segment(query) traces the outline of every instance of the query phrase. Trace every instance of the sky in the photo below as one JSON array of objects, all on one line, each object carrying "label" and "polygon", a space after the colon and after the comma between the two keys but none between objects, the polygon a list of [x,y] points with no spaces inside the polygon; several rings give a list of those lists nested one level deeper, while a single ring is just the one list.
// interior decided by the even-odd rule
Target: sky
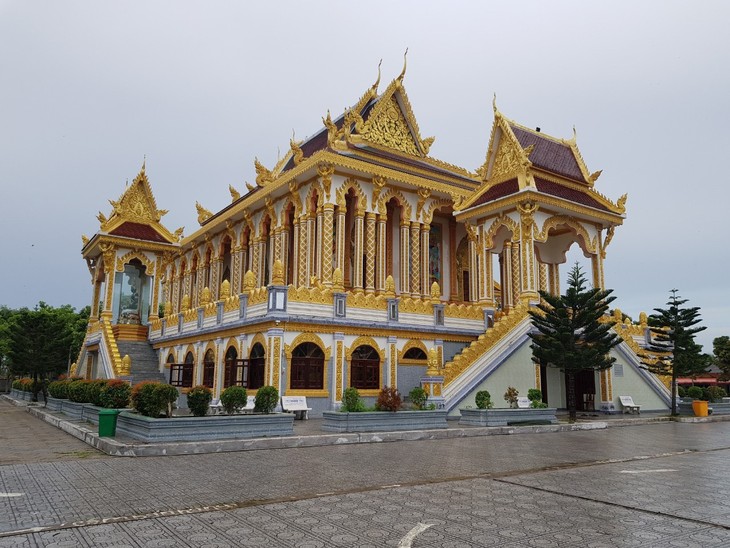
[{"label": "sky", "polygon": [[467,2],[399,1],[342,2],[130,1],[125,2],[0,0],[0,304],[15,308],[46,302],[56,307],[68,303],[78,309],[91,303],[92,285],[81,251],[81,234],[92,236],[98,229],[97,212],[110,213],[109,199],[117,199],[144,162],[159,208],[171,211],[161,220],[171,231],[183,225],[188,235],[197,227],[195,201],[214,212],[230,203],[229,184],[245,193],[245,181],[255,181],[254,156],[270,168],[287,149],[293,132],[299,140],[318,131],[328,108],[335,117],[355,102],[376,79],[378,62],[382,59],[381,90],[400,73],[408,47],[405,86],[423,137],[435,135],[431,156],[474,170],[483,163],[493,120],[492,97],[504,116],[557,137],[570,138],[575,127],[581,152],[590,172],[604,170],[595,188],[613,200],[628,192],[627,216],[607,250],[605,281],[617,298],[614,305],[633,317],[665,305],[673,288],[693,306],[699,306],[706,330],[696,339],[710,352],[713,338],[730,334],[730,254],[728,250],[730,189],[721,159],[730,152],[730,34],[730,3],[721,1],[573,1]]}]

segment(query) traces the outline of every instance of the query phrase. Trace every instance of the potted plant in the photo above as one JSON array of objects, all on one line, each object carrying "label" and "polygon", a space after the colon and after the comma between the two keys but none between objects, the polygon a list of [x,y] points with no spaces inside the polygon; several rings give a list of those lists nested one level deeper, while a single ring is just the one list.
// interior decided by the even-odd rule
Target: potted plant
[{"label": "potted plant", "polygon": [[518,390],[510,385],[504,395],[504,399],[511,406],[507,408],[493,408],[490,393],[485,390],[478,391],[475,395],[475,403],[477,408],[466,407],[460,409],[461,417],[459,423],[460,425],[491,427],[496,426],[507,426],[523,424],[557,424],[556,408],[550,408],[541,401],[542,397],[540,390],[532,389],[528,391],[528,398],[532,397],[530,408],[517,408]]},{"label": "potted plant", "polygon": [[510,385],[504,395],[504,399],[509,403],[509,408],[517,408],[517,401],[519,394],[518,390]]}]

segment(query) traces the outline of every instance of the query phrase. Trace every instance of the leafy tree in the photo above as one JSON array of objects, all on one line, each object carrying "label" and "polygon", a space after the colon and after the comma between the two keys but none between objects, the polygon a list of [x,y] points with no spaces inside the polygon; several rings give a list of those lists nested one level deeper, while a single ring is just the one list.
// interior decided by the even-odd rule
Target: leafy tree
[{"label": "leafy tree", "polygon": [[671,413],[676,416],[676,385],[678,377],[694,377],[707,371],[710,365],[710,357],[701,353],[702,347],[695,342],[695,335],[707,327],[697,325],[701,320],[698,307],[682,307],[688,300],[677,295],[678,289],[672,289],[666,309],[656,308],[648,318],[648,324],[652,334],[652,339],[645,352],[640,355],[644,369],[658,375],[671,376]]},{"label": "leafy tree", "polygon": [[609,295],[613,291],[597,288],[587,289],[585,278],[577,262],[569,274],[566,295],[556,296],[540,290],[542,299],[536,310],[529,311],[536,332],[528,334],[532,340],[533,361],[565,370],[567,385],[567,404],[571,421],[576,420],[575,374],[583,370],[603,370],[611,367],[616,359],[608,355],[612,348],[621,342],[621,338],[612,330],[613,324],[598,321],[607,312],[609,304],[616,298]]},{"label": "leafy tree", "polygon": [[88,307],[77,313],[69,304],[55,308],[41,301],[32,311],[26,308],[12,310],[6,325],[6,336],[0,335],[0,353],[4,343],[8,349],[4,357],[13,375],[29,375],[35,382],[34,399],[37,399],[37,393],[45,380],[66,372],[70,360],[77,356],[82,344],[89,312]]},{"label": "leafy tree", "polygon": [[730,337],[726,336],[723,336],[713,339],[713,362],[721,371],[720,380],[730,380]]}]

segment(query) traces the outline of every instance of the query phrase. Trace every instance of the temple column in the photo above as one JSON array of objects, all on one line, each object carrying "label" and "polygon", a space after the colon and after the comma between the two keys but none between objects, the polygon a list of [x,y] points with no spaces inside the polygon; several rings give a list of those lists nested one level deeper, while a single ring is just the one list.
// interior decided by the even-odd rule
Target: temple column
[{"label": "temple column", "polygon": [[333,268],[340,268],[343,278],[345,277],[345,240],[346,208],[344,198],[341,204],[338,205],[336,216],[336,247],[336,258]]},{"label": "temple column", "polygon": [[365,289],[366,293],[373,293],[375,289],[376,239],[376,214],[373,212],[367,212],[365,218],[365,254],[366,258],[365,273]]},{"label": "temple column", "polygon": [[218,257],[212,259],[210,266],[211,271],[210,276],[210,285],[211,297],[213,301],[217,301],[219,298],[219,290],[220,284],[222,280],[220,279],[221,275],[222,258]]},{"label": "temple column", "polygon": [[231,290],[231,295],[238,295],[241,291],[244,265],[243,260],[243,247],[238,245],[232,249],[233,266]]},{"label": "temple column", "polygon": [[305,214],[300,217],[299,225],[300,227],[299,235],[298,262],[298,287],[304,286],[308,288],[309,284],[310,271],[309,269],[310,263],[310,251],[308,248],[308,235],[310,228],[309,215]]},{"label": "temple column", "polygon": [[280,228],[278,237],[280,249],[279,250],[279,259],[282,263],[284,270],[284,276],[285,286],[293,282],[289,277],[289,263],[290,259],[288,251],[289,247],[290,230],[288,226],[285,225]]},{"label": "temple column", "polygon": [[323,285],[330,288],[332,284],[334,241],[333,242],[334,220],[334,204],[326,203],[323,207],[323,225],[321,259],[321,278]]},{"label": "temple column", "polygon": [[486,301],[489,306],[494,306],[495,302],[494,284],[493,267],[493,261],[494,255],[489,249],[485,249],[485,297]]},{"label": "temple column", "polygon": [[593,286],[602,290],[605,290],[605,283],[603,265],[603,257],[604,255],[602,237],[602,232],[599,231],[598,238],[597,237],[598,243],[596,251],[591,258],[593,278]]},{"label": "temple column", "polygon": [[376,293],[380,293],[384,291],[385,287],[386,271],[386,242],[387,220],[387,216],[384,212],[378,215],[377,230],[376,271]]},{"label": "temple column", "polygon": [[99,316],[99,305],[101,289],[102,282],[97,280],[96,281],[97,275],[96,269],[94,272],[94,278],[92,281],[92,301],[90,314],[89,318],[90,322],[95,324],[98,320]]},{"label": "temple column", "polygon": [[148,318],[150,322],[159,319],[159,306],[160,298],[159,292],[161,284],[160,280],[164,269],[162,263],[162,257],[158,256],[156,258],[154,276],[152,279],[153,286],[152,291],[152,303]]},{"label": "temple column", "polygon": [[421,294],[421,276],[422,274],[420,265],[421,261],[420,245],[421,241],[420,234],[420,223],[413,221],[410,225],[411,267],[411,296],[414,298],[420,298]]},{"label": "temple column", "polygon": [[[293,240],[292,245],[292,252],[293,256],[291,257],[292,265],[291,271],[292,275],[292,279],[287,281],[295,287],[299,287],[299,261],[300,257],[298,252],[299,248],[299,241],[300,223],[298,218],[294,216],[292,236]],[[289,252],[284,252],[287,257]],[[288,250],[288,245],[286,249]]]},{"label": "temple column", "polygon": [[356,291],[361,291],[364,289],[363,270],[364,241],[364,211],[360,209],[357,209],[355,215],[355,235],[353,265],[353,289]]},{"label": "temple column", "polygon": [[401,295],[406,295],[410,293],[410,264],[411,260],[409,239],[410,231],[409,232],[410,224],[408,220],[401,220],[400,227],[400,277],[400,291]]},{"label": "temple column", "polygon": [[479,270],[477,256],[477,242],[476,229],[472,232],[468,231],[468,254],[469,270],[470,274],[469,279],[469,302],[475,302],[478,300]]},{"label": "temple column", "polygon": [[262,261],[260,260],[261,248],[260,241],[259,237],[254,237],[251,247],[251,262],[250,269],[255,276],[256,280],[256,287],[261,287],[261,283],[262,279],[261,270],[260,266]]},{"label": "temple column", "polygon": [[512,241],[506,241],[501,256],[501,275],[502,297],[502,303],[503,309],[509,310],[512,305],[512,287],[513,283],[512,278]]},{"label": "temple column", "polygon": [[559,266],[556,262],[552,264],[548,264],[548,290],[552,295],[559,296],[560,294],[560,285]]},{"label": "temple column", "polygon": [[322,278],[322,265],[323,231],[323,218],[324,212],[321,206],[317,208],[316,217],[316,224],[315,233],[313,241],[315,242],[315,257],[314,274],[321,282]]},{"label": "temple column", "polygon": [[542,291],[549,292],[548,279],[548,268],[547,264],[538,261],[539,275],[539,287],[538,289]]},{"label": "temple column", "polygon": [[520,264],[520,246],[518,242],[513,242],[511,249],[511,298],[510,305],[514,306],[519,302],[521,285]]},{"label": "temple column", "polygon": [[430,252],[430,225],[427,223],[423,223],[420,228],[421,250],[421,260],[420,264],[421,268],[421,294],[424,299],[430,299]]}]

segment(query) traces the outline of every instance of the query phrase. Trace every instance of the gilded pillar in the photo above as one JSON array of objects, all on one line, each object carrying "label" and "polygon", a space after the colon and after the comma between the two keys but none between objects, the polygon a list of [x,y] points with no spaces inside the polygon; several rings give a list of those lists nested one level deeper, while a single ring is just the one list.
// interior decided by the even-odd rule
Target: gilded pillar
[{"label": "gilded pillar", "polygon": [[[298,218],[294,217],[292,235],[293,240],[291,248],[293,256],[288,258],[292,263],[291,274],[292,272],[292,279],[287,281],[295,287],[299,287],[299,252],[298,254],[299,246],[299,236],[300,224]],[[287,251],[286,255],[289,255]],[[287,250],[289,249],[287,245]]]},{"label": "gilded pillar", "polygon": [[411,222],[410,228],[411,232],[410,236],[411,256],[411,296],[414,298],[419,298],[421,290],[421,276],[422,274],[420,265],[421,261],[420,245],[421,241],[420,235],[420,223],[416,222]]},{"label": "gilded pillar", "polygon": [[355,215],[355,229],[354,256],[352,261],[353,265],[353,274],[352,278],[354,291],[361,291],[364,289],[363,270],[364,240],[364,211],[358,208]]},{"label": "gilded pillar", "polygon": [[113,312],[112,311],[112,303],[114,286],[115,270],[115,264],[116,252],[111,245],[105,245],[102,249],[103,253],[103,257],[105,280],[105,289],[104,306],[101,317],[107,321],[111,321]]},{"label": "gilded pillar", "polygon": [[233,268],[232,269],[232,282],[231,295],[237,295],[241,292],[242,286],[243,264],[243,250],[242,246],[236,245],[232,251]]},{"label": "gilded pillar", "polygon": [[501,257],[501,273],[502,299],[503,309],[510,309],[512,305],[512,241],[505,241]]},{"label": "gilded pillar", "polygon": [[421,290],[422,298],[426,299],[430,299],[430,256],[429,252],[430,244],[430,225],[427,223],[423,223],[420,230],[421,248],[421,260],[420,264],[421,268]]},{"label": "gilded pillar", "polygon": [[315,256],[314,275],[321,281],[323,276],[322,271],[323,238],[323,225],[324,227],[323,219],[324,211],[321,206],[317,208],[316,219],[316,232],[313,240],[316,246],[315,251]]},{"label": "gilded pillar", "polygon": [[308,248],[308,235],[310,227],[309,218],[307,214],[305,214],[300,217],[299,225],[300,229],[299,232],[298,265],[298,286],[309,286],[309,279],[310,273],[309,269],[310,261],[310,252]]},{"label": "gilded pillar", "polygon": [[478,238],[477,233],[477,229],[471,225],[465,225],[467,230],[468,248],[469,282],[469,302],[475,302],[478,300],[479,272],[477,256],[477,244]]},{"label": "gilded pillar", "polygon": [[282,342],[284,331],[280,328],[273,328],[268,330],[267,335],[267,344],[268,348],[267,355],[267,365],[270,365],[269,377],[269,384],[277,389],[280,395],[282,392],[281,367]]},{"label": "gilded pillar", "polygon": [[344,277],[347,277],[345,273],[345,249],[346,245],[345,240],[345,227],[346,211],[344,198],[340,204],[338,204],[336,219],[336,246],[335,244],[336,254],[335,263],[333,266],[333,270],[339,267]]},{"label": "gilded pillar", "polygon": [[376,292],[379,293],[383,292],[385,288],[386,270],[386,242],[387,220],[387,215],[384,213],[380,213],[378,217],[377,226],[377,239],[376,262]]},{"label": "gilded pillar", "polygon": [[97,323],[99,316],[99,305],[101,289],[101,282],[97,280],[97,273],[95,269],[94,274],[92,281],[92,301],[90,314],[89,319],[90,323]]},{"label": "gilded pillar", "polygon": [[373,293],[375,289],[376,239],[376,213],[367,211],[365,219],[365,254],[366,258],[365,263],[365,287],[366,293]]},{"label": "gilded pillar", "polygon": [[593,286],[602,290],[605,289],[605,282],[603,274],[603,244],[601,240],[602,235],[599,231],[598,239],[598,243],[596,251],[591,258],[593,278]]},{"label": "gilded pillar", "polygon": [[547,292],[549,291],[548,280],[548,268],[547,264],[538,261],[539,273],[539,290]]},{"label": "gilded pillar", "polygon": [[397,348],[396,346],[398,337],[390,336],[387,339],[387,344],[389,359],[389,370],[387,378],[387,386],[397,388]]},{"label": "gilded pillar", "polygon": [[536,275],[537,273],[533,234],[534,225],[533,214],[539,209],[537,205],[528,201],[518,204],[518,210],[520,213],[520,263],[521,267],[520,278],[520,298],[527,298],[536,299],[538,296]]},{"label": "gilded pillar", "polygon": [[549,291],[552,295],[559,296],[560,294],[560,285],[559,266],[556,262],[548,265],[548,275]]},{"label": "gilded pillar", "polygon": [[222,262],[222,257],[217,257],[213,259],[212,258],[210,268],[211,268],[210,283],[211,297],[213,301],[217,301],[220,297],[219,292],[220,283],[222,282],[221,278]]},{"label": "gilded pillar", "polygon": [[400,293],[403,295],[410,293],[410,266],[411,259],[409,238],[410,232],[409,233],[410,223],[406,220],[402,220],[400,226],[400,247],[399,251],[400,261]]},{"label": "gilded pillar", "polygon": [[322,243],[321,266],[322,270],[321,277],[322,283],[327,287],[331,287],[332,283],[334,242],[334,204],[326,203],[323,207],[323,232]]},{"label": "gilded pillar", "polygon": [[162,264],[162,257],[158,256],[156,257],[154,277],[152,281],[153,285],[152,296],[152,304],[149,313],[149,321],[153,321],[159,319],[159,290],[162,282],[160,282],[164,268]]},{"label": "gilded pillar", "polygon": [[521,282],[520,277],[520,247],[518,242],[513,242],[511,249],[511,297],[510,306],[514,306],[519,302]]}]

